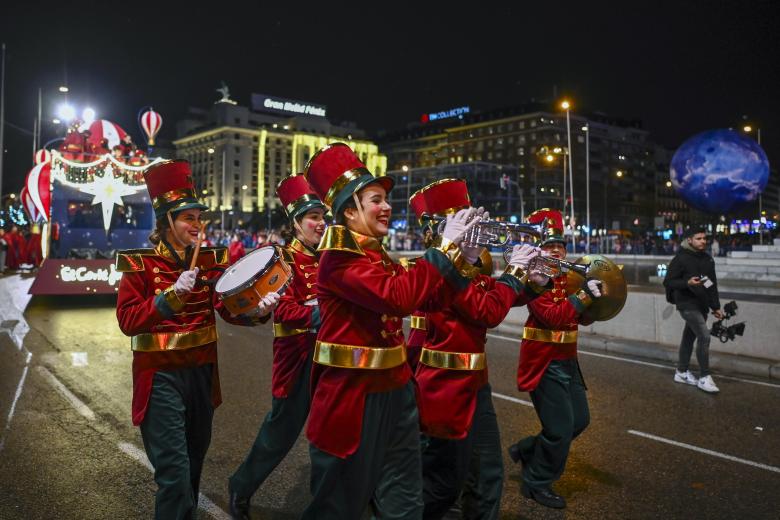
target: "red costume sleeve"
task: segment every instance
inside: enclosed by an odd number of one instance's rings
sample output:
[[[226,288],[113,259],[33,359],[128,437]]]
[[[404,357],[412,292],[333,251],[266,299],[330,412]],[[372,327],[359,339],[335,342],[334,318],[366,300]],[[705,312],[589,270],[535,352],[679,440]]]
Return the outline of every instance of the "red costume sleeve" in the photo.
[[[143,271],[138,272],[125,272],[120,281],[117,305],[117,317],[120,328],[125,335],[132,336],[150,332],[152,327],[165,319],[155,304],[155,296],[146,296],[149,291],[146,278]]]
[[[515,302],[518,298],[518,293],[507,284],[501,283],[486,275],[478,275],[476,279],[477,284],[473,283],[465,290],[456,295],[452,306],[462,320],[472,324],[489,328],[494,328],[502,322]]]

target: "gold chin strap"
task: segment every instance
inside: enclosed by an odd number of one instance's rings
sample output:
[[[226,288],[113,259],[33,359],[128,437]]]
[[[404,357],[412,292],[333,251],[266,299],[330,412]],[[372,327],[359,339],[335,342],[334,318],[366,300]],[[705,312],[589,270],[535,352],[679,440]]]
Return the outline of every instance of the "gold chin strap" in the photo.
[[[362,208],[362,205],[359,200],[356,193],[353,193],[352,196],[354,201],[362,223],[363,223],[365,231],[369,232],[370,230]]]
[[[169,224],[172,236],[179,246],[183,246],[186,251],[187,244],[181,241],[175,230],[174,223],[170,210],[166,214]]]

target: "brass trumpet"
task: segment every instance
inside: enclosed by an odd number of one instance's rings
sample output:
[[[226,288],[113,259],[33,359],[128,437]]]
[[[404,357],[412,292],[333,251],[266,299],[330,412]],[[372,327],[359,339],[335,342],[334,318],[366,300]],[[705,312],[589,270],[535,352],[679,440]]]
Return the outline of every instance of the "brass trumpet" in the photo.
[[[581,287],[585,280],[594,279],[602,282],[601,289],[602,295],[582,315],[591,321],[605,321],[614,317],[623,309],[627,296],[627,286],[621,267],[602,255],[584,255],[575,262],[539,255],[530,260],[528,273],[539,273],[551,278],[564,274],[567,276],[567,292],[572,294]],[[512,223],[487,219],[480,221],[469,230],[461,243],[471,247],[504,247],[503,256],[508,265],[513,246],[527,241],[523,240],[524,236],[534,237],[534,243],[540,243],[547,234],[547,227],[543,224]],[[433,229],[438,229],[440,235],[446,221],[444,217],[435,216],[430,219]]]

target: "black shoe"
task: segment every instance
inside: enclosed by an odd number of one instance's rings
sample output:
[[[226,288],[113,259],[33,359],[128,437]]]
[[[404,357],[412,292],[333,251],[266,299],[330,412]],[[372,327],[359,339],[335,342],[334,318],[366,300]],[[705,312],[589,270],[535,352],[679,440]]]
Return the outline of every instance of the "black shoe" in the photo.
[[[514,463],[521,462],[524,466],[527,462],[523,455],[522,451],[520,448],[519,443],[509,446],[508,451],[510,457]]]
[[[532,488],[523,483],[521,490],[523,496],[534,500],[540,504],[550,508],[558,509],[562,509],[566,507],[566,502],[563,497],[553,492],[551,488]]]
[[[249,513],[250,509],[250,497],[244,497],[233,491],[228,484],[229,496],[229,513],[232,520],[252,520]]]

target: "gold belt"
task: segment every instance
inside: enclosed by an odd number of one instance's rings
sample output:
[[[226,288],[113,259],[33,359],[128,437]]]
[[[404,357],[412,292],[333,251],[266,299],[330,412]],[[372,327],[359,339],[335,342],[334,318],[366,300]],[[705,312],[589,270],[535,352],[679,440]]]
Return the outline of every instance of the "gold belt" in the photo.
[[[374,369],[386,369],[395,367],[402,364],[406,361],[406,349],[403,343],[394,347],[384,348],[346,345],[317,341],[315,345],[313,360],[317,363],[330,366],[345,368]]]
[[[550,330],[533,328],[529,327],[524,327],[523,335],[523,339],[553,343],[575,343],[577,340],[577,330],[570,331]]]
[[[425,316],[411,316],[411,328],[425,331],[427,328],[427,322]]]
[[[273,323],[274,333],[274,337],[286,337],[305,333],[314,332],[310,329],[306,328],[302,328],[298,329],[289,327],[282,323]]]
[[[483,370],[486,366],[486,358],[484,353],[467,353],[447,352],[427,349],[423,348],[421,352],[420,363],[436,368],[455,370]]]
[[[136,335],[131,338],[131,350],[135,351],[146,352],[176,350],[183,350],[204,345],[215,342],[218,339],[216,326],[212,325],[201,329],[185,332],[170,332],[148,333]]]

